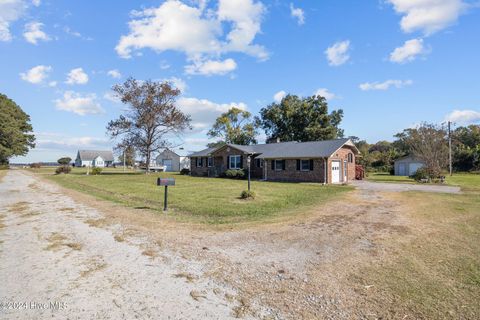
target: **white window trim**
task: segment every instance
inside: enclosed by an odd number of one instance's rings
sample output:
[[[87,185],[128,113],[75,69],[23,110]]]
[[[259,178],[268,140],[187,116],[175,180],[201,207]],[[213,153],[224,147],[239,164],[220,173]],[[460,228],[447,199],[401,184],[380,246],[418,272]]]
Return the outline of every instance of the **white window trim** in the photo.
[[[300,159],[300,171],[305,171],[303,172],[310,171],[310,159]],[[303,168],[303,163],[305,160],[308,164],[308,168],[306,169]]]
[[[280,165],[280,168],[277,168],[277,161],[281,162],[284,160],[282,159],[275,159],[274,162],[274,171],[283,171],[282,165]]]
[[[230,155],[229,160],[229,169],[237,170],[241,169],[241,159],[241,155]],[[238,158],[240,161],[238,161],[239,167],[236,166],[237,162],[237,161],[234,161],[235,166],[233,168],[232,163],[232,159],[236,158],[234,159]]]

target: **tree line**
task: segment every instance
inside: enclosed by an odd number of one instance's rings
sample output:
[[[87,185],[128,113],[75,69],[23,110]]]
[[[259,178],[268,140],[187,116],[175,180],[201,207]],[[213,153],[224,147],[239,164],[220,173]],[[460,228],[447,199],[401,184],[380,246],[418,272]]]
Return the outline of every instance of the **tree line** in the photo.
[[[106,127],[107,133],[116,143],[115,148],[120,155],[120,161],[125,157],[127,165],[133,165],[136,153],[146,160],[147,172],[152,154],[162,149],[174,146],[170,143],[191,128],[191,117],[180,110],[176,102],[181,92],[168,82],[142,81],[130,78],[123,83],[115,85],[113,89],[115,94],[126,107],[125,111],[116,119],[109,122]],[[258,116],[254,116],[248,111],[237,108],[232,108],[219,116],[214,123],[207,135],[214,140],[208,147],[220,146],[227,143],[245,145],[258,143],[259,132],[263,129],[269,142],[282,141],[296,141],[301,142],[333,139],[345,137],[340,125],[343,118],[343,109],[329,111],[327,100],[319,95],[304,97],[293,95],[286,95],[281,101],[272,103],[261,109]],[[350,137],[360,151],[357,162],[368,170],[383,171],[392,171],[395,160],[410,153],[426,163],[432,175],[437,175],[446,168],[448,160],[447,137],[446,127],[439,125],[424,123],[418,127],[406,129],[396,135],[393,142],[381,141],[371,144],[357,137]],[[6,164],[11,157],[26,154],[34,145],[35,139],[29,117],[15,102],[0,94],[0,164]],[[480,170],[480,125],[472,125],[457,128],[452,132],[453,154],[453,170],[464,171]]]

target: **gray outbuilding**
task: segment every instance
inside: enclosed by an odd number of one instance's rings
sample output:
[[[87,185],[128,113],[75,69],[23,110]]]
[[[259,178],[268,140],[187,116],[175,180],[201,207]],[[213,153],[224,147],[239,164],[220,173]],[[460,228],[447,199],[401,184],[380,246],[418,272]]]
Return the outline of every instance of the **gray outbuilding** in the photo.
[[[424,166],[423,162],[417,159],[416,159],[412,156],[405,156],[407,157],[400,158],[396,160],[395,159],[394,167],[394,171],[396,176],[410,176],[414,174],[418,169]]]
[[[166,149],[158,155],[155,160],[156,164],[156,166],[164,167],[164,171],[171,172],[176,172],[180,171],[181,167],[181,157],[177,154],[169,149]]]

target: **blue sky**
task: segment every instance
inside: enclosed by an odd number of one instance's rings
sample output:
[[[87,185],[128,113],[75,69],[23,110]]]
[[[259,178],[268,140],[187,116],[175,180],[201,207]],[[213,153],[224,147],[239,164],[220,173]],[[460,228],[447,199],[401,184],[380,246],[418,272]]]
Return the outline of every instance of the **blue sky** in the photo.
[[[98,1],[0,0],[0,91],[14,100],[30,115],[37,138],[37,148],[13,161],[54,161],[63,155],[74,156],[77,149],[109,149],[113,144],[104,133],[108,121],[117,117],[125,107],[111,98],[110,86],[132,76],[138,79],[170,80],[182,90],[183,94],[178,103],[182,110],[192,115],[194,129],[183,136],[184,152],[202,149],[208,141],[205,133],[216,117],[232,106],[248,109],[254,114],[286,93],[308,96],[318,92],[326,96],[331,109],[343,108],[345,116],[341,126],[347,135],[354,135],[369,141],[392,140],[394,134],[423,121],[438,123],[449,119],[460,125],[480,122],[480,10],[478,2],[455,0],[317,1],[216,0],[206,1]]]

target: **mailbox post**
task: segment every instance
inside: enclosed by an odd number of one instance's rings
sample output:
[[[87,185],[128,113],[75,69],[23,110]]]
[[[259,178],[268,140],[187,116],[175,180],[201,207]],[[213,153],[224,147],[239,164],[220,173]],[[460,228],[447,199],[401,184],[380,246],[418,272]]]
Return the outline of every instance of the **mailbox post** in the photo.
[[[165,187],[164,196],[164,211],[167,211],[168,207],[168,186],[175,186],[175,179],[171,178],[157,178],[157,186],[163,186]]]

